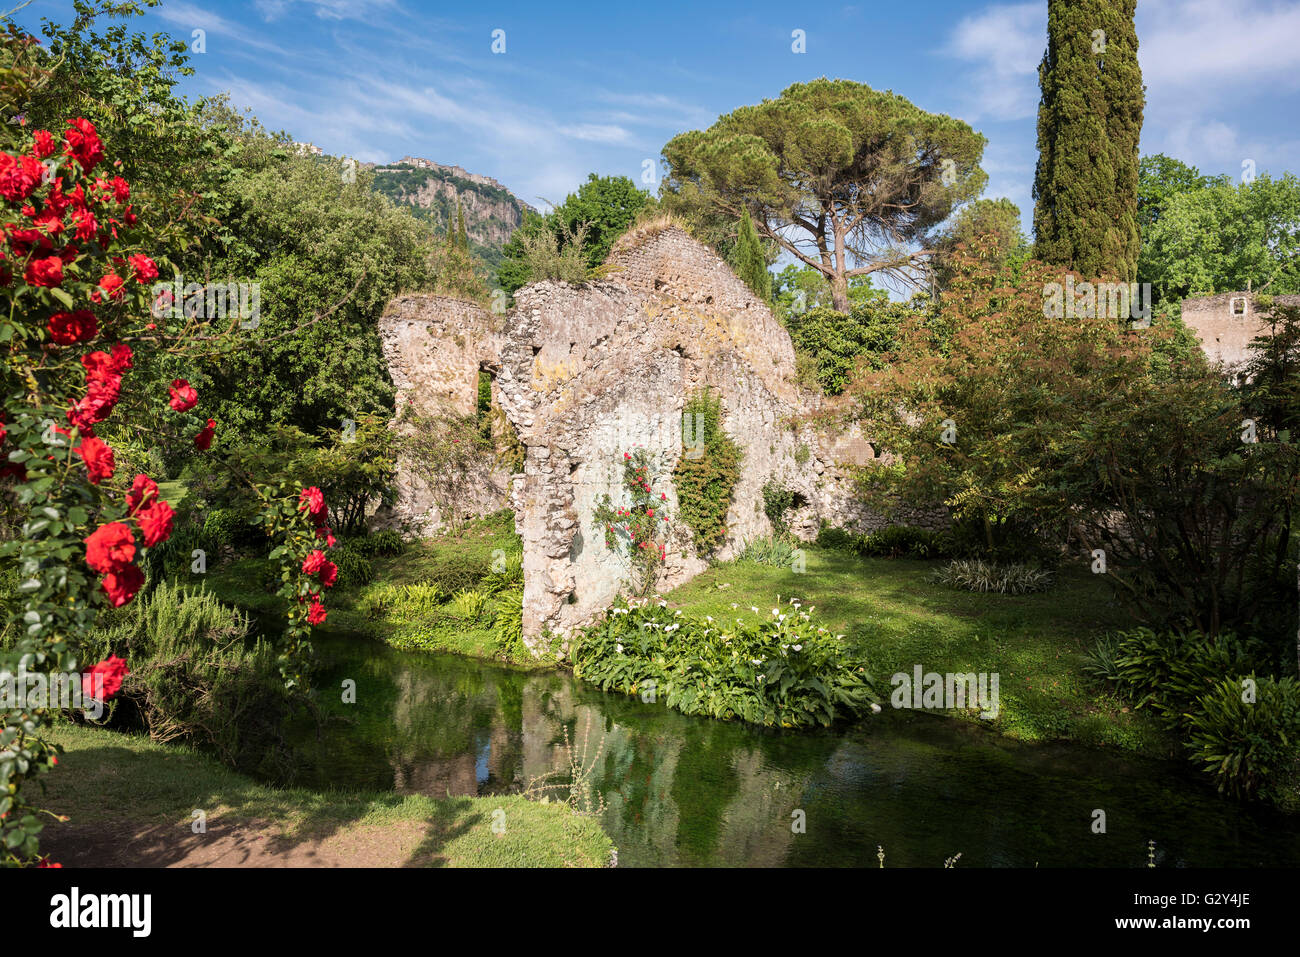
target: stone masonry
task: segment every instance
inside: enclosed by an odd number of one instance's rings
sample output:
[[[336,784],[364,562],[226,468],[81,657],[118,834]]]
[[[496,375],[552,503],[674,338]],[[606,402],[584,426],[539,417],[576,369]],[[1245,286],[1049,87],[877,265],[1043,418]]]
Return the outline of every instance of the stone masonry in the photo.
[[[1207,356],[1222,363],[1229,370],[1239,367],[1247,360],[1249,341],[1265,332],[1265,323],[1256,310],[1256,294],[1248,292],[1231,292],[1182,300],[1182,318],[1185,324],[1196,333]],[[1288,305],[1300,305],[1300,295],[1279,295],[1273,297],[1275,301]]]
[[[798,494],[805,504],[793,515],[793,530],[805,539],[814,536],[821,521],[866,532],[890,522],[855,503],[851,479],[839,466],[866,462],[874,453],[858,433],[820,436],[803,419],[816,401],[796,384],[794,348],[784,327],[717,255],[677,227],[627,236],[611,253],[600,279],[576,286],[555,282],[537,282],[517,291],[515,308],[496,317],[476,306],[438,296],[405,296],[393,301],[380,323],[380,334],[400,403],[413,401],[421,412],[449,405],[461,411],[473,410],[480,368],[494,374],[494,395],[526,451],[523,474],[497,477],[482,488],[482,512],[510,504],[524,545],[524,637],[534,647],[545,631],[567,635],[606,610],[628,577],[620,557],[607,550],[592,515],[603,495],[623,504],[622,454],[644,448],[654,461],[655,491],[667,492],[669,515],[679,514],[671,475],[683,450],[683,407],[688,398],[708,388],[722,399],[722,427],[744,451],[742,470],[728,517],[728,538],[716,558],[733,557],[750,539],[771,534],[761,490],[771,480]],[[401,499],[390,518],[416,532],[428,532],[440,523],[420,493],[420,477],[403,474]],[[683,583],[705,568],[680,520],[677,539],[669,544],[663,589]],[[945,516],[911,509],[895,521],[939,527]]]

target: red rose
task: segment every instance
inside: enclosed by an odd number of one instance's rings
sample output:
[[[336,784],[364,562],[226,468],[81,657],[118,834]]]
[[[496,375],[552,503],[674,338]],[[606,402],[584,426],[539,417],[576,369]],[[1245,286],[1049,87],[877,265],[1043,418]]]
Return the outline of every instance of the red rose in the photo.
[[[88,174],[103,159],[102,144],[92,123],[84,118],[72,120],[64,136],[65,154],[75,159]]]
[[[324,607],[318,599],[314,599],[308,611],[307,622],[311,625],[318,625],[324,622],[327,617],[327,613]]]
[[[153,547],[169,538],[173,529],[173,510],[166,501],[159,501],[142,508],[136,514],[136,520],[141,530],[145,547]]]
[[[148,283],[157,278],[159,274],[156,265],[149,257],[142,254],[136,254],[129,257],[128,261],[134,272],[135,279],[142,284]]]
[[[130,347],[123,343],[117,343],[112,347],[111,354],[111,360],[114,371],[119,373],[133,368],[133,353]]]
[[[93,301],[99,302],[101,292],[111,300],[120,300],[124,293],[124,280],[114,273],[108,273],[99,282],[99,289],[92,292],[91,297]]]
[[[112,384],[115,388],[120,386],[121,377],[119,373],[119,367],[110,354],[100,350],[84,354],[81,358],[81,362],[86,369],[86,377],[88,382],[96,382]]]
[[[55,144],[54,139],[51,133],[43,129],[34,131],[33,152],[36,157],[42,159],[52,154],[55,150]]]
[[[321,550],[317,549],[311,552],[303,562],[301,567],[303,574],[314,575],[319,572],[326,562],[326,558],[324,554]]]
[[[25,279],[29,285],[45,287],[55,287],[61,284],[63,277],[63,260],[57,256],[29,260],[25,273]]]
[[[55,344],[68,345],[88,341],[96,336],[98,332],[97,317],[88,310],[78,310],[72,313],[62,312],[52,314],[47,323],[47,330]]]
[[[134,513],[140,506],[156,499],[159,493],[158,484],[144,474],[136,474],[131,489],[127,494],[126,499],[129,512]]]
[[[92,484],[98,484],[105,479],[112,477],[115,467],[114,454],[112,449],[107,444],[97,437],[88,437],[75,450],[77,454],[83,458],[87,467],[89,479]]]
[[[206,425],[194,438],[194,444],[197,449],[206,451],[210,446],[215,430],[215,421],[209,417]]]
[[[326,560],[322,566],[319,579],[322,585],[327,588],[332,586],[337,581],[338,570],[335,564]]]
[[[118,398],[118,377],[114,376],[111,381],[104,382],[96,381],[90,382],[87,394],[75,403],[66,413],[69,422],[84,433],[88,433],[92,427],[108,417]]]
[[[177,412],[185,412],[194,407],[197,403],[198,398],[197,393],[185,379],[174,379],[169,390],[170,397],[169,406]]]
[[[51,236],[55,236],[64,232],[66,227],[58,212],[47,207],[39,214],[33,217],[32,221],[34,226]]]
[[[130,189],[128,183],[119,176],[115,176],[111,183],[112,190],[116,200],[120,203],[126,202],[130,195]]]
[[[326,526],[321,526],[316,529],[316,537],[325,539],[328,548],[333,548],[336,544],[336,540],[332,533],[330,528]]]
[[[317,526],[324,525],[327,515],[327,509],[322,492],[316,487],[310,487],[301,489],[298,509],[308,511],[309,515]]]
[[[113,522],[102,526],[85,539],[87,564],[96,571],[102,573],[110,573],[130,565],[135,553],[135,542],[133,533],[129,526],[120,522]]]
[[[83,695],[93,700],[104,700],[117,694],[120,690],[123,678],[131,672],[123,659],[110,654],[109,658],[96,664],[83,673],[82,680]]]
[[[35,160],[38,170],[34,176],[30,166],[11,154],[0,152],[0,193],[4,198],[14,202],[25,201],[42,179],[43,165]]]
[[[134,564],[125,566],[118,571],[106,574],[101,584],[113,607],[120,607],[130,602],[142,586],[144,582],[144,573]]]
[[[91,240],[96,236],[99,226],[92,212],[87,209],[80,209],[75,211],[73,217],[76,223],[75,235],[77,239],[85,241]]]

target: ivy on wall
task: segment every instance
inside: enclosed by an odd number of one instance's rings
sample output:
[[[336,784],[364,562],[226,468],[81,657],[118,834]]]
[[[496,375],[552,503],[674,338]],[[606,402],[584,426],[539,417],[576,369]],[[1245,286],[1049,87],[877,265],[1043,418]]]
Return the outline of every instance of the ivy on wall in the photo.
[[[683,410],[683,450],[673,477],[679,500],[678,515],[692,531],[697,554],[702,557],[712,554],[725,542],[727,533],[726,519],[739,477],[743,451],[721,428],[721,398],[705,390],[688,399]]]

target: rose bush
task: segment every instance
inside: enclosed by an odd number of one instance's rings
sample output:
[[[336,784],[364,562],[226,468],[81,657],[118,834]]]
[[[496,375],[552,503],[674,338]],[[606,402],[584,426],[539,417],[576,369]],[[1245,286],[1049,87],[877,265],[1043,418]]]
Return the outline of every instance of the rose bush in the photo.
[[[188,441],[207,451],[216,435],[216,421],[195,411],[201,397],[185,380],[175,380],[169,395],[128,389],[135,361],[164,353],[173,362],[233,345],[233,329],[215,335],[183,317],[161,328],[150,320],[150,285],[171,261],[151,250],[183,247],[187,240],[176,222],[146,234],[131,201],[131,185],[108,164],[94,124],[78,116],[58,133],[0,124],[0,345],[6,360],[0,384],[0,490],[21,522],[0,548],[0,560],[17,569],[17,599],[0,642],[0,672],[76,672],[81,644],[103,609],[129,604],[145,584],[140,558],[171,536],[173,513],[152,477],[120,475],[111,443],[96,432],[103,426],[146,435],[159,446]],[[30,700],[0,713],[0,862],[14,864],[38,862],[42,812],[28,803],[26,783],[54,767],[57,749],[46,737],[52,711]],[[291,605],[281,670],[289,684],[301,683],[301,653],[309,625],[325,620],[320,590],[332,583],[332,563],[323,560],[314,577],[300,571],[308,552],[331,543],[323,498],[308,495],[309,511],[299,511],[291,494],[258,488],[269,534],[278,535]],[[0,55],[7,79],[0,96],[21,99],[26,76],[36,70],[27,52],[35,41],[12,28],[0,35]],[[113,696],[130,666],[111,654],[83,675],[96,700]]]

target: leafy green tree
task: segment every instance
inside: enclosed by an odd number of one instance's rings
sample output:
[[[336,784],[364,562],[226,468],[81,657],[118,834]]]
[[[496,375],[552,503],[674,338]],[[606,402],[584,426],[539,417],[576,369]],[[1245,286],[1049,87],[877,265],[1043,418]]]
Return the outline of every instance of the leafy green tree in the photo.
[[[340,428],[344,419],[356,420],[368,412],[391,412],[393,393],[374,323],[397,292],[427,288],[435,282],[432,238],[418,221],[369,189],[360,171],[356,183],[345,183],[340,164],[279,150],[263,168],[241,172],[232,185],[231,243],[209,266],[211,276],[259,284],[261,305],[256,327],[247,331],[249,347],[206,370],[222,398],[218,416],[228,428],[253,436],[272,424],[293,424],[314,435]]]
[[[986,140],[958,119],[925,112],[902,97],[849,81],[821,79],[788,87],[780,97],[721,116],[709,130],[688,132],[673,138],[662,150],[669,169],[661,191],[666,205],[737,221],[747,209],[759,233],[831,282],[833,305],[840,311],[848,310],[850,279],[877,273],[916,285],[934,251],[927,245],[931,230],[947,218],[955,206],[978,195],[987,177],[979,165]]]
[[[1143,280],[1151,282],[1156,302],[1176,301],[1191,295],[1251,289],[1276,294],[1300,294],[1300,179],[1288,172],[1276,180],[1264,174],[1248,184],[1221,183],[1172,196],[1144,234],[1140,270]]]
[[[1137,276],[1139,237],[1137,215],[1138,156],[1144,101],[1134,22],[1136,0],[1048,0],[1048,45],[1039,69],[1041,96],[1038,118],[1038,159],[1034,189],[1035,257],[1093,279],[1108,276],[1131,281]]]
[[[856,296],[847,314],[822,306],[791,314],[784,319],[794,344],[801,378],[812,378],[820,389],[828,395],[840,395],[858,371],[881,369],[895,345],[898,332],[903,323],[931,311],[931,300],[922,293],[905,303],[891,301],[884,290],[866,289]]]
[[[591,173],[575,194],[569,194],[552,215],[553,230],[559,237],[566,228],[571,235],[577,235],[579,227],[585,224],[586,228],[582,245],[589,268],[595,268],[605,261],[616,239],[626,231],[647,206],[654,206],[654,199],[625,176],[601,176]]]
[[[1137,201],[1139,227],[1144,237],[1149,227],[1159,219],[1164,209],[1175,196],[1217,185],[1230,184],[1230,178],[1225,175],[1213,176],[1201,175],[1198,169],[1162,153],[1141,158],[1139,166]]]
[[[961,209],[939,243],[939,252],[936,256],[935,283],[941,290],[952,276],[947,262],[959,243],[969,246],[977,236],[990,236],[993,242],[982,247],[992,260],[1012,272],[1029,257],[1029,244],[1020,227],[1020,209],[1008,199],[978,199]]]
[[[736,273],[759,299],[765,302],[770,301],[772,294],[772,278],[767,266],[762,247],[747,209],[742,214],[737,243],[728,260]]]
[[[576,238],[581,238],[580,245],[586,268],[593,269],[605,261],[614,242],[656,200],[626,177],[601,177],[591,172],[586,183],[545,216],[527,211],[523,222],[503,249],[503,258],[496,276],[502,288],[511,294],[535,278],[529,265],[530,249],[548,248],[550,242],[541,239],[541,231],[548,231],[554,239],[557,257]]]
[[[773,277],[773,302],[776,315],[784,321],[792,314],[821,306],[830,308],[832,301],[830,284],[819,271],[806,266],[789,264]]]
[[[1057,482],[1059,432],[1064,396],[1090,410],[1095,392],[1104,392],[1117,377],[1142,374],[1142,361],[1116,324],[1044,316],[1041,289],[1052,273],[1043,263],[1027,262],[1020,284],[1010,285],[995,262],[980,248],[996,240],[981,236],[953,257],[954,277],[940,303],[938,317],[922,311],[906,316],[895,333],[889,362],[850,381],[845,395],[879,450],[890,454],[863,473],[868,496],[883,505],[900,495],[905,501],[946,504],[970,543],[992,557],[1029,552],[1046,535],[1057,534],[1079,503],[1060,493]]]

